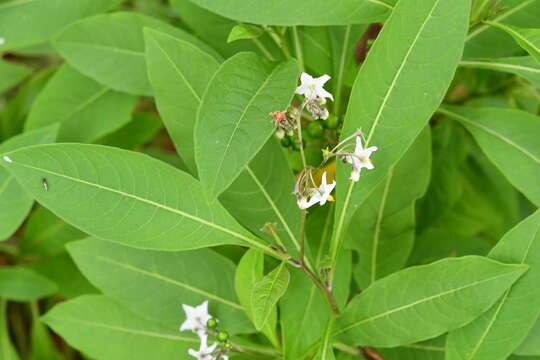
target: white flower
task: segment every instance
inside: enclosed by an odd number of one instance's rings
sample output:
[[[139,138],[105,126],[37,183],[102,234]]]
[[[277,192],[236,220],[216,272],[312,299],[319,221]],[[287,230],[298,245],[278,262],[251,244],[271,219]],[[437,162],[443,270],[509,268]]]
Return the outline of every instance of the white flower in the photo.
[[[309,200],[305,197],[300,197],[297,202],[300,209],[306,209],[318,203],[322,206],[329,200],[333,200],[331,193],[336,185],[335,179],[331,184],[327,184],[326,173],[325,171],[322,176],[322,180],[319,188],[314,188],[309,190],[310,194]]]
[[[195,307],[190,306],[185,304],[182,305],[184,311],[186,315],[186,320],[181,324],[180,331],[190,330],[196,333],[200,336],[204,335],[206,331],[206,324],[212,317],[208,312],[208,301],[206,301],[201,304]]]
[[[9,163],[12,163],[12,161],[10,157],[6,155],[4,157],[3,155],[3,160]]]
[[[323,88],[324,85],[331,77],[325,74],[318,78],[314,78],[310,75],[304,72],[303,72],[300,79],[301,85],[297,87],[295,94],[304,95],[307,101],[309,102],[317,100],[321,101],[323,105],[326,98],[333,100],[332,94],[327,91]]]
[[[1,37],[0,38],[0,46],[4,45],[6,42],[5,38]]]
[[[217,347],[217,343],[215,343],[211,346],[208,346],[207,340],[207,336],[203,334],[200,338],[201,342],[200,347],[198,351],[191,349],[188,350],[188,354],[199,360],[213,360],[217,359],[213,356],[213,353]]]
[[[371,154],[379,149],[375,146],[372,146],[366,149],[363,148],[362,141],[360,136],[356,136],[356,144],[355,149],[353,154],[345,156],[346,162],[352,165],[352,170],[350,178],[353,182],[357,182],[360,177],[360,172],[363,167],[369,170],[374,169],[374,165],[370,159]]]

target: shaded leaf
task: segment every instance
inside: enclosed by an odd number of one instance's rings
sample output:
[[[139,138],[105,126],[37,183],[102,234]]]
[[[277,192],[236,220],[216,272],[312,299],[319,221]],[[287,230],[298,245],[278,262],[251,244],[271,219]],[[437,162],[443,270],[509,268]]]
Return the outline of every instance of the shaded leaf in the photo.
[[[249,162],[259,151],[274,131],[274,127],[269,117],[270,112],[286,108],[290,102],[294,92],[299,73],[298,65],[293,60],[277,65],[264,61],[254,54],[240,53],[224,62],[216,72],[202,98],[195,128],[195,156],[201,181],[206,186],[211,197],[216,197],[226,189],[234,181]]]
[[[0,269],[0,298],[17,301],[31,301],[53,294],[57,288],[53,282],[29,269],[22,267],[4,267]]]
[[[506,32],[513,37],[516,42],[534,58],[535,58],[538,63],[540,63],[540,29],[536,29],[520,28],[508,25],[501,23],[495,23],[489,22],[490,25],[500,29]]]
[[[0,299],[0,360],[18,360],[19,357],[12,343],[11,343],[8,326],[7,309],[7,301],[4,299]]]
[[[27,121],[25,125],[25,131],[39,128],[56,123],[60,123],[58,142],[91,142],[125,125],[131,118],[131,113],[137,100],[135,97],[114,91],[81,74],[68,65],[64,65],[53,77],[40,94],[32,107]]]
[[[131,121],[118,130],[99,139],[96,143],[113,146],[125,149],[135,149],[143,145],[149,141],[161,130],[162,126],[161,119],[156,114],[149,112],[138,112],[132,115]]]
[[[495,164],[511,183],[536,205],[540,205],[540,189],[537,185],[540,181],[540,144],[537,140],[537,135],[540,131],[540,118],[527,112],[512,109],[490,108],[444,107],[440,112],[462,123],[472,134],[489,159]],[[515,168],[520,169],[518,173]],[[508,121],[509,117],[513,121]]]
[[[159,350],[160,357],[169,359],[186,357],[188,348],[197,348],[199,341],[193,334],[180,334],[177,327],[165,326],[143,319],[137,314],[132,312],[105,296],[87,295],[60,304],[56,306],[44,316],[43,320],[49,326],[72,346],[91,357],[100,359],[137,360],[149,359],[154,357]]]
[[[137,95],[151,95],[152,91],[148,80],[145,60],[143,30],[146,27],[158,30],[195,44],[200,47],[204,47],[208,52],[213,51],[191,35],[164,22],[137,13],[119,12],[96,16],[76,22],[66,28],[54,39],[53,44],[67,61],[71,65],[82,73],[113,89]]]
[[[448,258],[432,264],[407,268],[375,282],[352,300],[341,317],[336,328],[340,339],[358,345],[368,345],[382,347],[393,347],[433,338],[453,329],[461,327],[477,317],[492,306],[515,281],[527,270],[528,266],[503,264],[487,258],[472,256],[458,258]]]
[[[181,304],[194,306],[209,300],[209,312],[220,320],[229,332],[234,333],[249,331],[251,327],[242,307],[234,294],[234,264],[227,259],[208,249],[183,252],[162,252],[136,249],[92,238],[75,242],[68,245],[69,252],[85,276],[106,295],[119,301],[128,308],[141,316],[173,328],[179,324],[185,316]]]
[[[466,67],[484,69],[510,73],[527,80],[537,87],[540,87],[540,66],[536,60],[529,56],[524,56],[520,57],[504,58],[499,59],[485,60],[467,60],[459,62],[461,67]]]
[[[16,85],[25,78],[32,72],[28,67],[0,60],[0,94],[7,90]]]

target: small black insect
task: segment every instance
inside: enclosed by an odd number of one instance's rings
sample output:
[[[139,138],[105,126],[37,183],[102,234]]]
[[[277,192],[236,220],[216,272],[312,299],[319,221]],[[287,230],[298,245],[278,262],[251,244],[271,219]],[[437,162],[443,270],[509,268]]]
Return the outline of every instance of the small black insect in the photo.
[[[42,184],[45,191],[48,191],[49,187],[47,180],[44,177],[42,180]]]

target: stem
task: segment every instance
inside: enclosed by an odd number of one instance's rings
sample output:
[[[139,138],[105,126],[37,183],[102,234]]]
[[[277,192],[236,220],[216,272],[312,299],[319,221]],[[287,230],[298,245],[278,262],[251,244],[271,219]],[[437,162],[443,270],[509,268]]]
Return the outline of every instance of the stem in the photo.
[[[274,227],[270,225],[270,226],[267,227],[268,230],[276,242],[277,243],[284,249],[285,249],[285,246],[281,239],[277,233],[274,229]]]
[[[256,38],[252,38],[252,40],[255,44],[268,59],[272,61],[275,61],[275,59],[268,49],[265,46],[260,40]]]
[[[305,266],[305,227],[307,211],[304,209],[302,209],[301,212],[300,236],[300,262],[302,266]]]
[[[335,316],[339,316],[340,312],[338,307],[334,296],[330,289],[328,289],[314,273],[308,268],[302,264],[301,268],[321,291],[323,294],[326,300],[330,306],[332,311]]]
[[[276,33],[271,27],[265,26],[264,28],[276,44],[282,51],[286,58],[286,59],[290,59],[291,57],[290,53],[286,44],[282,36],[281,35]]]
[[[301,70],[304,71],[304,65],[303,54],[297,29],[297,27],[293,25],[292,29],[296,56]]]
[[[297,129],[297,133],[300,151],[301,156],[304,169],[307,169],[307,162],[305,156],[303,144],[302,133],[302,129],[301,118],[305,108],[306,104],[306,102],[304,101],[299,111],[299,113],[296,119]]]

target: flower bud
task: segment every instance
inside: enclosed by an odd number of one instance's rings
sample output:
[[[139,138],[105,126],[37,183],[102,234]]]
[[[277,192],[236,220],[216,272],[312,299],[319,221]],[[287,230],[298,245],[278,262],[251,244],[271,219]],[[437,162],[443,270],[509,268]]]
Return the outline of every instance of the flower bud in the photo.
[[[227,342],[228,338],[229,340],[229,335],[228,333],[224,331],[220,331],[217,335],[217,340],[220,342]]]

